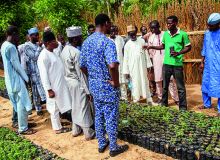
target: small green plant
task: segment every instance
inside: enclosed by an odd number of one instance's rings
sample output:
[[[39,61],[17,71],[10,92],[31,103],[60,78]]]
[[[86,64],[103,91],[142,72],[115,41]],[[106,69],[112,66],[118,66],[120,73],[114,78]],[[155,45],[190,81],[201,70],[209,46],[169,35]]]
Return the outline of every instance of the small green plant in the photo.
[[[47,159],[62,160],[62,159],[56,156],[56,155],[42,149],[40,149],[29,141],[18,135],[14,132],[10,130],[7,128],[1,128],[0,126],[0,160],[31,160],[35,159],[42,160]]]
[[[220,118],[216,117],[210,117],[203,114],[199,113],[184,111],[180,111],[172,109],[165,107],[151,107],[143,105],[138,104],[129,104],[121,103],[121,107],[120,111],[121,119],[119,119],[119,130],[121,131],[125,130],[129,128],[129,132],[142,135],[149,136],[155,138],[161,139],[167,143],[178,145],[182,144],[183,145],[189,146],[193,145],[198,146],[208,151],[215,148],[215,146],[220,149],[220,142],[219,138],[220,132]],[[213,155],[217,155],[216,150],[213,154]]]

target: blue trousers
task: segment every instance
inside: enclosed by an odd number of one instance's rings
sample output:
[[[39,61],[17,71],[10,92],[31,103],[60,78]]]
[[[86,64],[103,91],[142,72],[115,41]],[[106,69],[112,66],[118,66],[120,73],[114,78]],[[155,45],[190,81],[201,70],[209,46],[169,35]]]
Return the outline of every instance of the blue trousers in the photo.
[[[32,85],[32,92],[33,100],[33,104],[36,110],[37,111],[41,111],[42,109],[42,107],[40,103],[41,102],[41,98],[37,89],[37,85],[33,84]]]
[[[28,128],[28,113],[25,108],[18,94],[16,93],[13,94],[9,94],[9,98],[13,106],[13,112],[17,113],[15,112],[17,111],[18,127],[18,131],[21,132],[26,131]],[[13,115],[15,116],[14,113]],[[15,109],[16,107],[16,111]]]
[[[209,108],[211,107],[211,97],[209,97],[207,93],[202,92],[203,101],[204,107]],[[218,98],[218,104],[217,105],[218,113],[220,113],[220,98]]]
[[[94,100],[95,112],[95,126],[96,136],[98,140],[99,149],[100,148],[104,148],[107,142],[106,140],[105,133],[107,132],[110,144],[110,151],[112,151],[116,149],[117,147],[117,132],[118,126],[119,110],[119,102],[105,103],[107,102],[98,102]]]

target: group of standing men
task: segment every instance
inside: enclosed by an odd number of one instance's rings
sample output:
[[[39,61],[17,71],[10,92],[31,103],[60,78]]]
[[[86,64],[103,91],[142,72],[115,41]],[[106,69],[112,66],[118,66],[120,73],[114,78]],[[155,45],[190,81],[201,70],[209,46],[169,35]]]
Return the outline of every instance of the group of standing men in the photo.
[[[6,85],[10,99],[13,105],[14,111],[18,118],[18,126],[20,134],[34,134],[35,132],[27,122],[28,114],[32,107],[27,88],[27,83],[30,81],[33,94],[33,103],[36,109],[38,116],[42,114],[40,102],[46,100],[46,106],[51,118],[52,127],[56,134],[69,132],[71,129],[62,127],[60,119],[60,114],[72,110],[72,133],[74,137],[84,133],[86,140],[97,138],[99,147],[98,152],[103,153],[109,144],[110,156],[115,156],[128,150],[128,145],[117,145],[117,132],[119,113],[118,109],[120,97],[127,101],[127,87],[131,90],[132,100],[137,103],[142,97],[147,100],[148,105],[154,106],[160,103],[164,106],[168,106],[168,89],[172,97],[179,106],[181,110],[187,110],[186,93],[183,74],[183,55],[191,50],[191,45],[187,33],[177,28],[178,20],[177,16],[171,16],[167,18],[167,23],[168,31],[161,32],[159,22],[155,20],[150,23],[151,34],[144,35],[137,37],[137,27],[131,25],[127,27],[128,36],[126,42],[118,34],[118,28],[112,25],[108,16],[104,14],[99,14],[95,19],[95,30],[90,26],[87,39],[83,42],[81,27],[70,27],[66,29],[68,40],[68,45],[61,42],[57,43],[55,35],[48,29],[43,32],[43,44],[39,43],[39,33],[37,28],[28,29],[29,41],[18,48],[20,52],[18,53],[17,48],[19,40],[19,35],[17,27],[11,25],[7,31],[7,39],[3,44],[1,48],[5,72],[5,79]],[[209,30],[205,35],[203,52],[205,67],[203,81],[203,96],[205,107],[211,107],[211,96],[217,97],[210,90],[216,82],[213,74],[220,75],[219,66],[213,63],[219,54],[219,31],[220,15],[217,13],[208,20]],[[154,104],[150,91],[150,83],[148,78],[154,68],[154,77],[156,84],[156,90],[159,101]],[[93,124],[93,112],[95,115],[95,132],[91,127]],[[214,58],[209,54],[209,49],[217,54]],[[216,66],[214,71],[210,71],[210,65]],[[212,85],[205,83],[210,77]],[[146,27],[141,27],[143,33],[146,33]],[[104,136],[107,132],[108,139]],[[107,33],[111,37],[106,37]],[[176,85],[178,92],[177,97]]]
[[[137,28],[133,25],[127,26],[128,40],[125,45],[123,39],[121,40],[120,36],[111,36],[115,32],[113,27],[112,29],[112,33],[109,37],[114,40],[116,45],[118,58],[120,62],[119,71],[121,87],[121,94],[123,99],[127,99],[126,94],[123,94],[125,89],[124,85],[127,81],[129,87],[131,90],[133,102],[139,102],[143,98],[147,100],[148,105],[154,106],[159,104],[164,106],[168,106],[168,90],[170,90],[171,95],[177,105],[183,110],[187,110],[186,95],[186,91],[184,82],[183,71],[183,54],[189,52],[191,48],[190,42],[187,33],[177,28],[178,20],[177,16],[169,16],[167,20],[168,31],[164,32],[161,32],[159,22],[155,20],[151,22],[149,26],[151,31],[150,33],[146,33],[146,27],[142,26],[141,30],[143,34],[139,37],[137,37]],[[152,95],[150,91],[150,84],[153,78],[156,83],[156,94],[158,99],[157,103],[153,102]]]

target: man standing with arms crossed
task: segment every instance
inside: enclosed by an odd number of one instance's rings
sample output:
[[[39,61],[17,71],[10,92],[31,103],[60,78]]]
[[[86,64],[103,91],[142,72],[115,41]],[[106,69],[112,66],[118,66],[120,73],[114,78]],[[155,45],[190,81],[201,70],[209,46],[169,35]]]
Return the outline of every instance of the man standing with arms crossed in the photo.
[[[165,48],[165,55],[163,64],[163,84],[162,105],[164,106],[168,106],[168,93],[169,89],[168,89],[170,81],[170,77],[173,75],[176,81],[177,85],[179,100],[179,109],[183,110],[187,110],[186,92],[184,79],[183,70],[183,55],[191,50],[191,46],[187,33],[177,28],[178,20],[179,19],[175,16],[169,16],[167,19],[167,25],[168,29],[169,30],[164,33],[162,41],[162,45],[158,46],[149,46],[144,48],[150,49],[154,49],[161,50]]]
[[[98,141],[99,147],[98,152],[102,154],[110,143],[110,156],[115,156],[128,150],[128,145],[121,146],[117,145],[117,133],[119,113],[119,79],[117,54],[116,49],[114,42],[105,35],[110,33],[111,22],[108,16],[104,14],[99,14],[95,19],[96,28],[96,32],[94,33],[85,40],[83,44],[80,56],[80,66],[82,71],[88,76],[89,84],[89,88],[92,95],[94,99],[95,111],[95,122],[96,134]],[[109,140],[106,139],[105,134],[105,125],[108,136]]]

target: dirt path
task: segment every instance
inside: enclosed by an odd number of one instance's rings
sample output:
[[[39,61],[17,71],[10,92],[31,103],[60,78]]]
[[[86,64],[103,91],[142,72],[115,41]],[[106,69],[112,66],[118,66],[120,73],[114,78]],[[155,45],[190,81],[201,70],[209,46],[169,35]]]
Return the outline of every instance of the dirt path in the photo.
[[[159,154],[155,153],[134,145],[129,144],[129,148],[128,152],[122,154],[114,158],[109,157],[108,151],[100,155],[97,150],[98,150],[97,145],[97,140],[88,141],[88,142],[84,140],[84,136],[80,136],[75,138],[72,137],[70,133],[60,134],[62,135],[57,135],[52,131],[49,116],[45,110],[45,115],[42,117],[36,116],[35,112],[29,117],[29,121],[38,123],[36,128],[38,132],[35,135],[27,136],[26,137],[35,143],[42,146],[42,147],[46,148],[64,158],[71,160],[172,160],[172,158]],[[202,104],[201,94],[199,85],[192,85],[187,87],[187,98],[190,110],[194,110],[197,112],[202,112],[196,108],[196,107]],[[11,117],[12,109],[11,105],[9,101],[5,99],[0,97],[0,127],[7,127],[11,128]],[[204,110],[203,112],[212,116],[216,114],[216,110],[215,112],[213,108],[209,110]],[[126,142],[120,141],[118,143],[122,144]],[[172,105],[172,101],[170,101]]]

